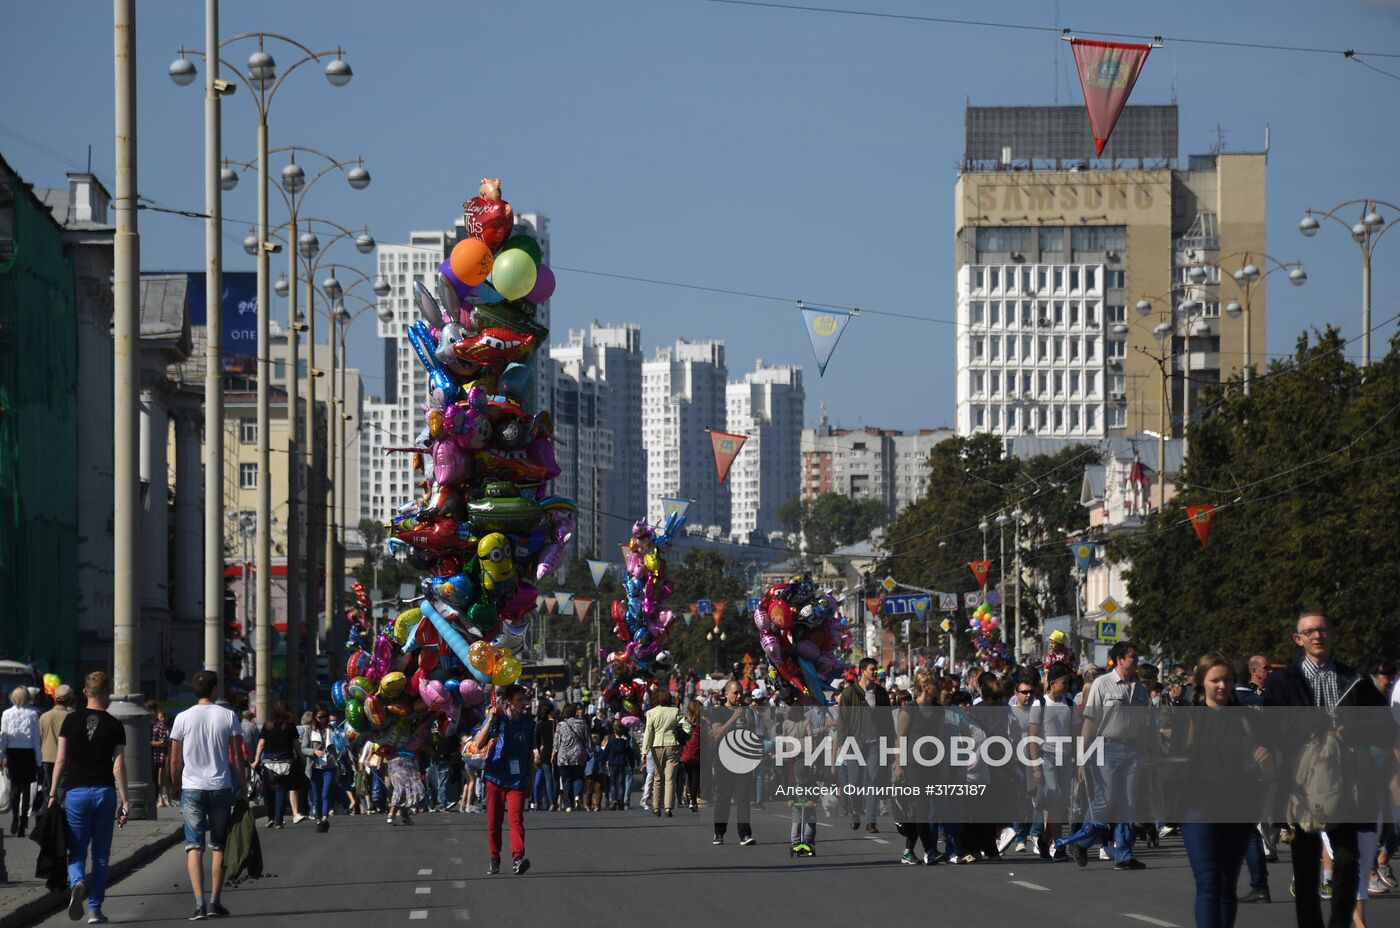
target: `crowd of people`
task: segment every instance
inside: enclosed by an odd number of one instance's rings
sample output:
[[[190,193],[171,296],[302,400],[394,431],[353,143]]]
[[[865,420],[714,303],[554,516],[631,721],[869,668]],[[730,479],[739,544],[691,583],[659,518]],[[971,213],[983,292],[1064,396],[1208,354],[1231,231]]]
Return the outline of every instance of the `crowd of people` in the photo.
[[[1053,635],[1045,659],[1013,666],[924,664],[899,675],[867,658],[838,682],[833,707],[815,707],[738,664],[727,680],[680,678],[649,689],[639,718],[625,717],[579,687],[502,686],[478,727],[449,737],[436,733],[415,751],[389,751],[349,738],[334,709],[320,704],[297,717],[285,702],[277,702],[265,723],[217,701],[214,674],[196,675],[197,705],[170,718],[157,707],[149,745],[159,805],[181,807],[197,918],[223,916],[221,859],[235,799],[260,800],[268,829],[310,821],[324,834],[335,815],[383,815],[389,826],[412,826],[420,813],[478,813],[487,816],[489,875],[501,872],[503,826],[509,825],[512,873],[525,874],[525,813],[598,813],[630,810],[634,799],[656,818],[710,812],[714,845],[724,845],[732,818],[740,847],[758,843],[752,812],[771,805],[790,811],[789,846],[794,857],[817,854],[816,820],[825,817],[877,835],[888,820],[903,840],[898,864],[964,866],[1015,855],[1087,867],[1095,856],[1119,873],[1146,869],[1134,849],[1179,836],[1194,875],[1196,923],[1213,928],[1234,924],[1238,905],[1272,901],[1269,868],[1288,844],[1298,925],[1322,925],[1322,903],[1330,900],[1329,926],[1364,928],[1366,898],[1399,890],[1390,861],[1397,848],[1395,800],[1400,799],[1400,747],[1363,753],[1386,812],[1373,821],[1315,826],[1260,813],[1260,821],[1244,824],[1223,799],[1238,782],[1271,783],[1289,775],[1289,748],[1239,712],[1181,711],[1176,724],[1153,724],[1179,707],[1271,706],[1322,709],[1399,705],[1394,664],[1382,659],[1355,670],[1332,657],[1338,631],[1321,612],[1307,609],[1296,620],[1297,658],[1276,668],[1261,654],[1236,661],[1212,651],[1187,664],[1150,665],[1128,641],[1113,647],[1107,666],[1081,665]],[[105,713],[106,675],[91,675],[80,695],[62,685],[42,715],[25,689],[16,689],[0,721],[0,745],[13,796],[10,834],[22,835],[35,811],[19,798],[34,792],[38,806],[55,800],[63,781],[70,834],[70,913],[100,922],[111,827],[126,807],[122,728]],[[948,770],[876,757],[881,739],[939,737],[952,731],[984,739],[996,734],[1104,741],[1100,761],[1084,766],[1041,755],[1034,741],[1029,767],[967,768],[954,776],[1022,798],[996,822],[930,790],[949,785]],[[1197,785],[1190,800],[1165,817],[1151,801],[1153,753],[1176,756]],[[779,758],[772,745],[780,737],[857,743],[859,756],[815,768]],[[717,745],[736,730],[763,748],[755,769],[737,773],[715,762]],[[203,893],[203,852],[214,855],[210,896]],[[899,796],[870,787],[915,786]]]

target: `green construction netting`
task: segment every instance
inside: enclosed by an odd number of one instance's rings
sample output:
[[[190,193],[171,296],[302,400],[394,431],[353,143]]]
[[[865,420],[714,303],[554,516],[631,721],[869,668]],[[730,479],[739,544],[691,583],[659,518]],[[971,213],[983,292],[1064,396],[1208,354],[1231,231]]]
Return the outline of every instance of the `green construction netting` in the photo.
[[[30,661],[72,680],[77,671],[77,340],[73,270],[58,229],[48,210],[36,202],[19,177],[0,164],[0,207],[14,248],[0,256],[0,656]],[[108,427],[109,414],[89,423],[85,427]]]

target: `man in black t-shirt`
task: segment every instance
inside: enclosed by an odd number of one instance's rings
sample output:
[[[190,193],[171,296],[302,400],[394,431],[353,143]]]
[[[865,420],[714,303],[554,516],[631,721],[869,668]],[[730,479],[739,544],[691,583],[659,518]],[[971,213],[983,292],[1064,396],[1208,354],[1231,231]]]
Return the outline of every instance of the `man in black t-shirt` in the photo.
[[[105,893],[114,819],[124,827],[128,814],[126,774],[124,764],[125,731],[122,724],[106,711],[111,699],[111,680],[104,671],[90,673],[85,680],[86,707],[74,710],[62,723],[50,791],[49,808],[56,806],[58,783],[65,785],[64,807],[69,830],[68,836],[70,900],[68,913],[71,920],[81,920],[85,901],[90,925],[108,921],[101,908]],[[84,878],[89,844],[92,852],[91,877]]]

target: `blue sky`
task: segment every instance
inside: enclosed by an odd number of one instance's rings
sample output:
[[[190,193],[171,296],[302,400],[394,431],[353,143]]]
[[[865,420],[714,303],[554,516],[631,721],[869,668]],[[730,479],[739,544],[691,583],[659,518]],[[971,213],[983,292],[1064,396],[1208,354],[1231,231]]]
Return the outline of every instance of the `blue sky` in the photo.
[[[270,144],[315,146],[341,158],[363,155],[375,181],[365,192],[327,181],[314,190],[306,211],[370,228],[380,241],[404,241],[411,229],[448,227],[483,175],[499,176],[515,208],[551,216],[555,264],[952,320],[952,208],[964,104],[1039,104],[1082,99],[1064,60],[1055,81],[1056,38],[1041,33],[748,8],[691,0],[516,0],[512,2],[246,2],[224,3],[223,33],[279,30],[316,49],[344,46],[356,76],[346,89],[333,89],[310,67],[290,78],[272,108]],[[1339,57],[1168,42],[1151,56],[1132,100],[1180,103],[1182,155],[1208,150],[1221,126],[1227,150],[1259,150],[1270,126],[1269,251],[1283,259],[1303,258],[1311,276],[1307,288],[1270,287],[1269,354],[1287,353],[1301,330],[1330,321],[1359,332],[1359,253],[1339,227],[1306,241],[1295,230],[1303,210],[1365,195],[1398,202],[1396,105],[1400,82]],[[820,380],[797,311],[779,304],[562,272],[553,305],[556,337],[593,319],[640,322],[646,355],[679,337],[725,339],[731,380],[764,361],[804,364],[810,423],[824,401],[837,424],[914,428],[950,424],[953,417],[952,326],[866,315],[853,321]],[[60,185],[67,158],[112,174],[112,45],[110,5],[77,0],[16,3],[0,36],[0,152],[38,186]],[[1095,30],[1400,53],[1400,7],[1390,3],[1179,2],[1168,7],[1064,0],[1059,21],[1085,35]],[[167,205],[202,209],[202,93],[174,86],[165,73],[179,46],[203,43],[202,4],[193,0],[139,0],[138,42],[141,193]],[[142,212],[142,267],[198,269],[203,261],[203,234],[197,222]],[[910,0],[847,1],[850,8],[1053,26],[1054,4],[1013,0],[975,9]],[[1376,320],[1400,313],[1399,244],[1381,243],[1374,284]],[[256,116],[242,93],[225,105],[225,154],[242,159],[254,155]],[[382,389],[381,357],[369,315],[352,330],[352,354],[373,393]],[[225,199],[227,217],[255,217],[255,185],[246,182]],[[251,260],[230,243],[228,267],[251,270]],[[1400,76],[1400,59],[1373,58],[1370,63]],[[253,48],[246,42],[225,54],[242,63]],[[1382,354],[1393,323],[1376,334],[1374,352]],[[349,248],[342,258],[372,267]]]

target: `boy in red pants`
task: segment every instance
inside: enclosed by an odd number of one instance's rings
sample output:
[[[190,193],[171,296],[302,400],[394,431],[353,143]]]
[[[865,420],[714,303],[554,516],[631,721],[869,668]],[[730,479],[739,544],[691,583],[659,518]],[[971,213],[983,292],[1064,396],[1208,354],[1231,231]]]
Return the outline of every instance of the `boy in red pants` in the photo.
[[[502,688],[474,740],[473,749],[487,753],[483,777],[486,782],[486,801],[488,821],[489,875],[500,873],[501,833],[503,819],[508,812],[514,873],[520,875],[528,871],[531,862],[525,857],[523,816],[529,786],[533,781],[533,769],[539,758],[535,746],[535,722],[526,711],[528,696],[524,687],[512,684]]]

